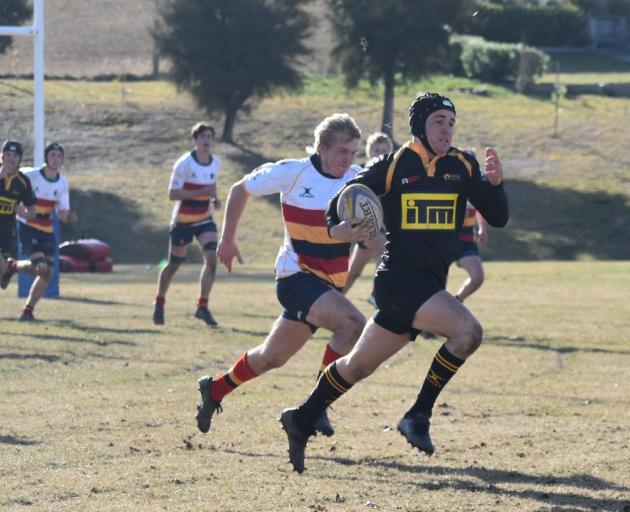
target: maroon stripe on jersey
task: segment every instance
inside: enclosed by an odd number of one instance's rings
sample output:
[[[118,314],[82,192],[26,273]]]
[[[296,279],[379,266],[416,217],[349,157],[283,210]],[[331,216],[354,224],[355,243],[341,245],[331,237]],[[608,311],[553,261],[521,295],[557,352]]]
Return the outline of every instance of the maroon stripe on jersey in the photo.
[[[39,218],[29,219],[28,222],[30,224],[35,224],[41,226],[47,227],[52,225],[52,221],[50,217],[46,218],[41,218],[37,217]]]
[[[344,256],[332,259],[327,259],[311,257],[303,255],[298,255],[298,261],[300,264],[304,264],[313,269],[322,271],[329,275],[343,272],[347,272],[349,258],[348,256]]]
[[[205,187],[208,185],[185,182],[183,185],[183,189],[186,190],[197,190]]]
[[[207,204],[203,206],[195,206],[187,205],[182,203],[179,209],[179,213],[186,214],[199,214],[204,213],[209,210],[209,208],[208,204]]]
[[[283,216],[286,221],[311,226],[326,226],[326,218],[324,210],[313,210],[305,209],[283,203],[282,208]]]
[[[462,233],[459,238],[459,240],[467,242],[473,242],[475,241],[475,237],[474,233]]]
[[[36,203],[37,205],[51,208],[55,206],[57,202],[56,200],[50,200],[39,198],[37,198]]]

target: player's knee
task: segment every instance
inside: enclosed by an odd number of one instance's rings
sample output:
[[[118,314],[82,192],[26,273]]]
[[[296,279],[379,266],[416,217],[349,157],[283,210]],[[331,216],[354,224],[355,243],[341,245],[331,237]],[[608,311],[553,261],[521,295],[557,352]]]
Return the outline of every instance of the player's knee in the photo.
[[[52,276],[54,268],[54,263],[52,260],[48,259],[46,263],[46,268],[40,276],[46,280],[50,280]]]
[[[169,255],[168,266],[174,271],[176,271],[183,263],[186,259],[186,257],[184,256],[178,256],[172,253]]]
[[[216,258],[217,241],[211,241],[209,242],[208,242],[203,245],[203,250],[205,254],[206,252],[206,258],[208,258],[207,252],[208,253],[214,253]]]
[[[480,323],[474,318],[472,318],[467,333],[465,346],[463,347],[467,353],[469,355],[476,351],[482,343],[483,335],[483,329]]]
[[[31,263],[33,271],[34,271],[35,275],[40,276],[45,276],[49,269],[48,260],[44,257],[40,257],[31,259]]]
[[[473,273],[470,277],[471,277],[471,281],[474,286],[478,288],[482,285],[485,279],[485,276],[483,271]]]
[[[358,339],[365,325],[366,320],[364,316],[358,311],[354,311],[345,317],[343,326],[342,327],[347,333],[349,338],[353,340],[353,342]]]

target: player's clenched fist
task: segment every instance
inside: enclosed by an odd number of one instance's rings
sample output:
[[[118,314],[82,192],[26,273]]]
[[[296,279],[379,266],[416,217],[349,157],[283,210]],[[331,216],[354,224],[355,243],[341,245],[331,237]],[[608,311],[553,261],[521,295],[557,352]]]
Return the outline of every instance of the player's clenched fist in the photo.
[[[486,148],[485,159],[485,175],[488,180],[492,185],[496,186],[501,184],[503,176],[503,171],[501,162],[495,149],[490,147]]]

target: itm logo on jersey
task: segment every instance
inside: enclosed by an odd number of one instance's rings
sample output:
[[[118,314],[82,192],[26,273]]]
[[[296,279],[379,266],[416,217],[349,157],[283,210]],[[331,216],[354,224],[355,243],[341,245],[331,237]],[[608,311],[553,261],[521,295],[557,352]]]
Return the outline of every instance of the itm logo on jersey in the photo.
[[[8,198],[6,198],[0,197],[0,215],[9,215],[13,214],[13,212],[15,201]]]
[[[311,191],[313,187],[309,187],[303,186],[301,188],[305,189],[304,190],[300,195],[299,193],[299,197],[308,198],[312,198],[316,197],[311,193]]]
[[[405,177],[407,178],[402,178],[401,182],[401,186],[404,185],[406,185],[414,183],[420,180],[420,175],[414,175],[416,176]]]
[[[457,200],[458,194],[434,193],[426,193],[416,194],[410,193],[408,194],[401,194],[401,228],[405,230],[454,230],[456,220]]]

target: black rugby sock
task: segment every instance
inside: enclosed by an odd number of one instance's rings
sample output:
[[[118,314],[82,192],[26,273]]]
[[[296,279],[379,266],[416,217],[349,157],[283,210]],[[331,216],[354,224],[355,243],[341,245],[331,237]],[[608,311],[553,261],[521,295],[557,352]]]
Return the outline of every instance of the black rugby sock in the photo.
[[[450,353],[443,344],[436,354],[426,377],[416,401],[409,411],[404,416],[409,417],[414,416],[420,412],[431,416],[432,409],[439,394],[444,387],[455,374],[464,361]]]
[[[343,379],[337,370],[335,362],[328,366],[322,373],[314,389],[304,403],[298,407],[295,416],[295,420],[299,428],[306,432],[312,431],[314,423],[323,413],[327,407],[350,389],[353,386]]]

